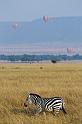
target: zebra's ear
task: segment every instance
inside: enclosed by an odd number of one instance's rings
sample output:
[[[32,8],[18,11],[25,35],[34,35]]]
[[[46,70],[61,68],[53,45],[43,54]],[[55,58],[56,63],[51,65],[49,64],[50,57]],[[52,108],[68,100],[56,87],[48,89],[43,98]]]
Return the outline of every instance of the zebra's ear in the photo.
[[[30,93],[28,93],[28,96],[32,94]]]

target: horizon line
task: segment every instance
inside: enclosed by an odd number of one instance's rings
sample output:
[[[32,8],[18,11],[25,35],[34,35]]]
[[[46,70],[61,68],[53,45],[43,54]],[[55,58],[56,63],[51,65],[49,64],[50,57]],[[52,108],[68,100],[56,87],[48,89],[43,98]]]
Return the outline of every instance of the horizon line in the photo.
[[[23,20],[2,20],[1,18],[0,22],[31,22],[42,19],[43,21],[43,17],[39,17],[39,18],[27,20],[23,21],[25,20],[21,21]],[[62,18],[71,18],[74,17],[72,18],[77,17],[82,17],[82,15],[79,16],[79,15],[74,16],[76,15],[72,16],[51,16],[45,15],[43,16],[48,16],[48,18],[53,19],[57,18],[55,19]]]

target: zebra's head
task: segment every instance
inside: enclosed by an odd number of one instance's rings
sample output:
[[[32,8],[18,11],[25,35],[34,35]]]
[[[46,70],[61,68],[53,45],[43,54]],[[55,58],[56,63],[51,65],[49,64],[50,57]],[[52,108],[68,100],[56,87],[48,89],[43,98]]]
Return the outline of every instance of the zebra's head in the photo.
[[[24,105],[26,108],[28,104],[35,104],[35,105],[39,103],[41,98],[40,96],[36,94],[30,93],[27,97],[24,103]]]
[[[24,105],[26,108],[28,104],[32,104],[32,96],[29,94],[26,99],[24,103]]]

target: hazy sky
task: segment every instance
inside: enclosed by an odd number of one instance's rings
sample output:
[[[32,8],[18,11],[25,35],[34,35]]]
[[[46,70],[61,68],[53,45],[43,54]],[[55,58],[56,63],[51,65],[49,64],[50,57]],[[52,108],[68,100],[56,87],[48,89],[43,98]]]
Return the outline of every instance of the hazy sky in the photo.
[[[47,15],[52,17],[55,16],[53,17],[69,16],[82,16],[82,0],[0,0],[0,21],[27,21],[32,20],[43,17],[43,15]]]

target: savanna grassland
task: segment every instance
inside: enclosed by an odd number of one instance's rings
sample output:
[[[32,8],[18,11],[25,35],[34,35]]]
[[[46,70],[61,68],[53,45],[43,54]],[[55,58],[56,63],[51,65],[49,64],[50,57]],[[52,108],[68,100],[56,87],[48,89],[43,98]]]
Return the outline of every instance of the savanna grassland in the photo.
[[[1,62],[0,67],[0,124],[82,124],[82,63],[66,63],[48,64],[7,64],[9,63],[3,64]],[[28,109],[24,108],[23,103],[28,93],[30,93],[30,92],[39,94],[40,95],[43,97],[46,97],[59,96],[63,98],[64,98],[65,104],[65,109],[67,113],[67,115],[64,115],[61,111],[58,115],[54,116],[50,113],[46,113],[46,115],[42,114],[38,115],[37,116],[27,112]]]

